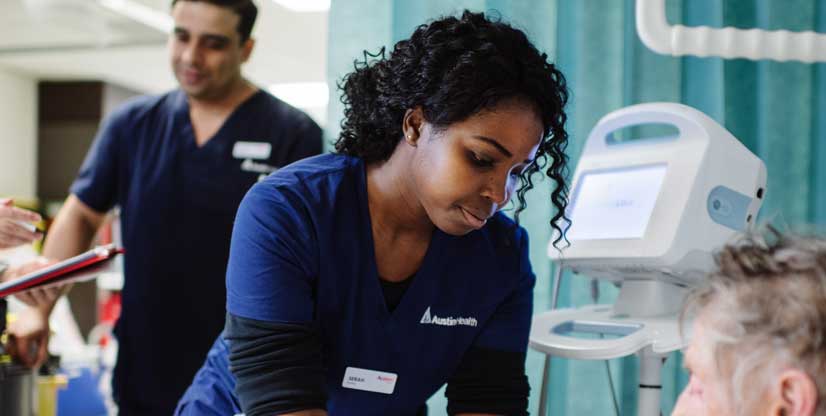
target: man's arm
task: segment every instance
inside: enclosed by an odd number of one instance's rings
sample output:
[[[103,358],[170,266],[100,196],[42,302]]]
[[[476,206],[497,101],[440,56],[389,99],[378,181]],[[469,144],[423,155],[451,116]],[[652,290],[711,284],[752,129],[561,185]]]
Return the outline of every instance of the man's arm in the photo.
[[[43,256],[51,259],[62,260],[82,253],[88,250],[97,231],[105,217],[105,213],[97,212],[72,194],[67,199],[57,216],[48,233],[43,250]]]
[[[73,194],[71,194],[64,203],[51,227],[44,243],[43,257],[50,260],[63,260],[81,254],[89,249],[96,232],[104,220],[105,214],[92,209]],[[59,296],[70,291],[71,285],[65,285],[58,290],[50,289],[36,289],[15,295],[22,301],[37,308],[47,318],[50,314]]]

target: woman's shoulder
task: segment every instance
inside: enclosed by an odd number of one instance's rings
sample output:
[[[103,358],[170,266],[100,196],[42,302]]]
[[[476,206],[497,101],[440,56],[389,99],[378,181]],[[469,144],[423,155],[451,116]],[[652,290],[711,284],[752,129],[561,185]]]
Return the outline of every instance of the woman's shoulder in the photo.
[[[278,170],[253,186],[245,196],[243,205],[268,206],[274,208],[278,205],[306,210],[307,208],[329,206],[342,192],[347,193],[358,188],[363,181],[363,162],[358,158],[336,154],[324,154],[299,160]]]
[[[361,169],[363,162],[358,158],[346,155],[329,153],[314,156],[299,160],[288,165],[274,172],[261,182],[266,185],[270,184],[274,185],[288,183],[294,183],[318,180],[323,180],[324,177],[337,176],[343,176],[355,174]]]
[[[274,189],[301,192],[308,188],[312,189],[317,187],[319,183],[340,183],[344,181],[356,179],[363,171],[361,159],[339,154],[324,154],[306,158],[292,163],[274,172],[264,179],[256,184],[252,189],[258,191],[270,190]]]

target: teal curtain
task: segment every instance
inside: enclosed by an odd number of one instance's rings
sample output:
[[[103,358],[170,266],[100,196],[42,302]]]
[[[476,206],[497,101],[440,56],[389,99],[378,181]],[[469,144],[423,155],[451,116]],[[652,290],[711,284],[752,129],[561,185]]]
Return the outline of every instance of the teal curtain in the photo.
[[[334,87],[365,51],[375,52],[409,36],[417,25],[446,14],[455,14],[464,9],[493,12],[525,31],[539,48],[550,55],[567,76],[572,94],[567,128],[572,139],[568,149],[572,171],[589,131],[604,114],[631,104],[656,101],[683,102],[704,112],[722,124],[768,164],[769,179],[761,220],[791,227],[805,224],[809,227],[826,224],[826,64],[735,60],[688,57],[679,58],[657,55],[643,46],[635,32],[634,0],[333,0],[329,17],[328,80],[331,90],[327,136],[329,143],[337,136],[341,115],[339,93]],[[826,0],[667,0],[667,15],[670,23],[699,26],[826,31]],[[549,389],[549,415],[611,415],[615,413],[605,362],[552,359]],[[530,235],[532,264],[537,275],[535,312],[548,310],[552,267],[545,254],[550,234],[550,181],[546,181],[528,196],[529,207],[522,220]],[[636,415],[636,357],[608,362],[621,415]],[[669,358],[663,371],[663,413],[669,415],[675,398],[686,382],[678,352]],[[585,277],[564,275],[559,306],[579,306],[593,302],[590,282]],[[544,356],[530,351],[527,366],[532,389],[530,411],[537,414]],[[441,391],[429,401],[430,415],[444,415],[446,402]],[[613,285],[600,283],[599,303],[612,303],[617,292]]]

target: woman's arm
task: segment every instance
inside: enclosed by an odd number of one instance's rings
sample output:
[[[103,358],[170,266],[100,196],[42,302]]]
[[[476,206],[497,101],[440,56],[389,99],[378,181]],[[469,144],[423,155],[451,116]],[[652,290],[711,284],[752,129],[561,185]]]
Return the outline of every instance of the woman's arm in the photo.
[[[445,394],[448,400],[448,413],[452,415],[486,415],[490,414],[517,415],[527,414],[528,398],[530,390],[524,367],[525,353],[514,352],[476,347],[472,347],[464,356],[457,370],[449,380]]]
[[[322,346],[314,318],[315,301],[314,290],[318,261],[317,247],[308,212],[296,190],[285,186],[277,186],[268,180],[254,186],[240,205],[234,226],[227,272],[227,319],[224,336],[228,342],[230,368],[237,381],[235,390],[241,409],[249,416],[292,414],[296,412],[321,411],[326,407],[326,376],[322,358]]]
[[[236,379],[235,393],[247,416],[270,415],[305,415],[326,414],[326,409],[325,371],[322,361],[321,344],[317,329],[311,324],[293,324],[266,322],[234,316],[230,312],[227,316],[224,336],[229,345],[229,365]]]

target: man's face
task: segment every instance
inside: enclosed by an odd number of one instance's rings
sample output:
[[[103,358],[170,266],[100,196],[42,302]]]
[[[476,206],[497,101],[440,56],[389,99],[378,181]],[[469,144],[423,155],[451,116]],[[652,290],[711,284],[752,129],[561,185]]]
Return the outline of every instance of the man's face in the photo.
[[[178,1],[172,9],[172,15],[175,25],[173,34],[169,37],[169,48],[173,72],[181,88],[188,96],[198,99],[222,99],[241,77],[240,67],[249,57],[253,42],[248,40],[242,44],[237,29],[240,17],[231,10],[204,2]]]

